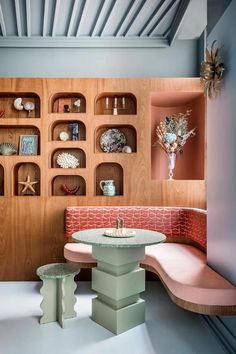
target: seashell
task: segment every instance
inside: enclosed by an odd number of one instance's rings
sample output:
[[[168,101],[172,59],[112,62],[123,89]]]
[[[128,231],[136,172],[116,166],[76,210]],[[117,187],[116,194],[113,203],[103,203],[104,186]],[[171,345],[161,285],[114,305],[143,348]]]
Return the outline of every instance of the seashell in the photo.
[[[132,153],[132,148],[129,146],[127,145],[123,147],[122,152],[125,153]]]
[[[69,134],[66,132],[62,131],[61,133],[60,131],[59,137],[61,141],[65,141],[69,140]]]
[[[79,160],[74,156],[68,153],[62,153],[57,156],[57,164],[62,168],[75,168],[79,166]]]
[[[14,155],[17,154],[17,149],[15,145],[11,143],[4,143],[0,144],[0,154],[8,156],[10,155]]]
[[[22,103],[22,98],[17,98],[14,100],[14,104],[13,104],[15,109],[20,111],[23,110],[24,107]]]
[[[29,101],[25,103],[24,104],[23,106],[25,110],[29,111],[29,112],[34,110],[35,108],[35,104],[32,102]]]

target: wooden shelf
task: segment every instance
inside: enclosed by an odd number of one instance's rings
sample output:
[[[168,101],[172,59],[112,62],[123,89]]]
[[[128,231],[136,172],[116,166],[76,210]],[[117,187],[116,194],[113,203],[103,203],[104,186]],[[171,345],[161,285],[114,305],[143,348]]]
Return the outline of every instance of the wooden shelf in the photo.
[[[29,118],[27,119],[36,118],[40,118],[40,100],[39,96],[35,93],[31,92],[20,92],[14,93],[4,92],[0,92],[0,111],[6,111],[1,119],[8,118]],[[34,103],[35,107],[35,109],[29,113],[26,109],[20,110],[20,111],[14,108],[14,100],[17,98],[22,98],[22,103],[30,102]]]
[[[52,196],[69,196],[67,197],[76,196],[85,196],[86,194],[86,184],[85,180],[82,176],[78,175],[56,175],[52,180],[52,188],[51,192]],[[65,184],[70,189],[72,189],[77,186],[80,186],[80,188],[76,195],[69,195],[63,190],[62,185]]]
[[[131,93],[122,92],[105,92],[98,95],[95,100],[95,114],[98,115],[133,115],[137,114],[137,100],[135,96]]]
[[[151,95],[151,140],[152,144],[151,153],[151,175],[152,179],[168,179],[168,159],[166,154],[158,144],[155,148],[153,145],[157,141],[156,128],[165,117],[179,113],[184,113],[188,110],[192,110],[191,115],[188,120],[189,124],[188,129],[190,130],[196,127],[196,136],[189,138],[183,150],[183,153],[177,155],[174,173],[174,179],[181,180],[204,180],[205,146],[205,105],[204,94],[201,92],[153,92]]]
[[[121,165],[117,163],[109,162],[107,163],[102,163],[97,166],[95,171],[96,179],[95,177],[96,183],[95,190],[95,194],[100,196],[104,194],[103,193],[100,187],[100,181],[103,180],[114,180],[114,182],[116,189],[116,196],[123,195],[123,169]]]
[[[40,133],[39,129],[35,126],[29,125],[25,126],[17,125],[0,125],[0,144],[3,143],[10,143],[15,145],[18,150],[18,154],[19,152],[20,135],[37,135],[38,139],[38,149],[37,154],[40,155]]]
[[[80,164],[78,168],[85,168],[86,166],[86,157],[85,153],[82,149],[78,148],[58,148],[53,151],[51,161],[51,167],[54,168],[61,168],[57,163],[57,158],[59,154],[64,153],[68,153],[74,156],[78,159]]]
[[[24,163],[19,163],[15,165],[14,170],[14,195],[17,196],[40,196],[40,169],[38,165],[34,163],[28,162]],[[30,176],[30,180],[33,181],[38,181],[39,183],[33,185],[34,191],[35,189],[35,195],[29,188],[23,195],[22,191],[25,187],[17,182],[24,182],[26,181],[28,176]]]
[[[65,92],[61,92],[53,95],[50,100],[49,107],[49,112],[52,113],[66,114],[73,113],[85,113],[86,111],[86,100],[84,96],[80,93]],[[80,107],[77,107],[74,103],[79,100],[80,100]]]
[[[105,152],[101,149],[100,144],[100,139],[102,134],[109,129],[113,129],[114,128],[119,130],[125,135],[126,139],[126,146],[130,146],[134,154],[137,150],[137,135],[136,130],[133,126],[129,125],[116,125],[118,124],[112,125],[108,124],[106,125],[102,125],[96,128],[95,133],[95,152],[98,153],[103,153],[107,154],[107,152]],[[127,154],[125,153],[125,155],[129,155]]]
[[[78,124],[79,129],[78,132],[78,139],[79,141],[84,140],[86,140],[86,129],[85,125],[82,121],[78,120],[60,120],[54,122],[51,127],[51,140],[56,141],[61,141],[59,135],[62,132],[66,132],[69,136],[68,142],[69,141],[75,141],[77,140],[73,140],[72,131],[70,125],[74,123],[77,124]]]
[[[4,169],[2,165],[0,163],[0,196],[4,196]]]

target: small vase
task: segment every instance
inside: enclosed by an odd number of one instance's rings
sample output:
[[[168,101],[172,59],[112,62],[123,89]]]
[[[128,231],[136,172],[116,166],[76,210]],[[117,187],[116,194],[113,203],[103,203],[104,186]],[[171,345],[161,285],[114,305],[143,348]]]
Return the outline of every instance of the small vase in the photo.
[[[174,152],[168,154],[168,162],[169,176],[169,180],[172,180],[173,178],[173,171],[175,167],[176,155],[176,153],[172,153]]]

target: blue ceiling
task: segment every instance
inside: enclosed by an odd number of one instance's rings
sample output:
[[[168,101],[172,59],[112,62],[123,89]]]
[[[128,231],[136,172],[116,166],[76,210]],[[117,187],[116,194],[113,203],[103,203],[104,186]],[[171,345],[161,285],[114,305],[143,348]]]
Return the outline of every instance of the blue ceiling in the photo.
[[[206,25],[206,0],[0,0],[0,47],[168,47],[177,39],[191,39],[199,37]]]

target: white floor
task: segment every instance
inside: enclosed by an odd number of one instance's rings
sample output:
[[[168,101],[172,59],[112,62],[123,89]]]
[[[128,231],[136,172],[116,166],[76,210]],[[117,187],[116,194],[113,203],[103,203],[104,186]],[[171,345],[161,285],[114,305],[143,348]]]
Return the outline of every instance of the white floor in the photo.
[[[39,325],[38,321],[41,311],[39,306],[42,299],[39,293],[40,283],[36,282],[0,282],[0,354],[122,354],[224,354],[214,335],[200,316],[181,309],[171,302],[160,282],[147,282],[147,291],[141,295],[146,301],[146,323],[136,327],[120,335],[116,336],[91,320],[91,298],[96,295],[91,291],[89,282],[80,282],[76,291],[77,301],[76,305],[77,317],[66,321],[66,328],[62,330],[57,322]]]

